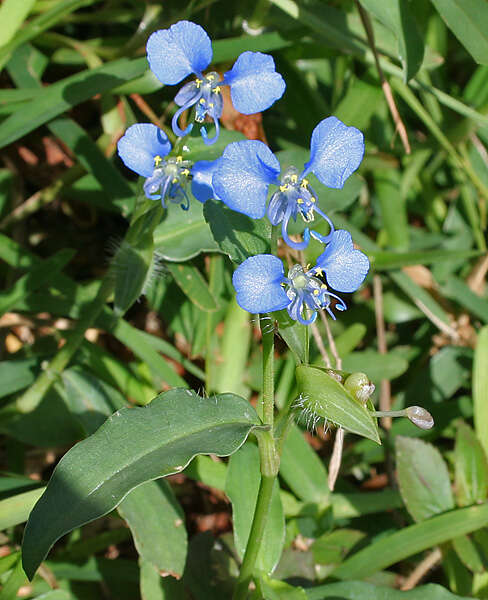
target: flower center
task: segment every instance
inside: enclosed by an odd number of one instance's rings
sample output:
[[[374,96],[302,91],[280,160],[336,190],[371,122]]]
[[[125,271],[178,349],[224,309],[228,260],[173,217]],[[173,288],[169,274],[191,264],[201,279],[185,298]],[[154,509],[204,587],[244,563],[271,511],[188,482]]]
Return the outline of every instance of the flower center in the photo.
[[[219,74],[216,72],[210,72],[202,78],[195,78],[195,84],[200,93],[201,96],[196,105],[195,121],[202,123],[207,115],[213,118],[215,116],[220,117],[223,100],[221,94],[221,88],[219,84]]]
[[[293,206],[292,215],[294,218],[299,212],[306,223],[314,220],[314,212],[316,201],[316,196],[307,179],[300,179],[298,170],[292,166],[286,170],[281,180],[278,194],[280,194],[282,200],[288,204]]]
[[[192,161],[184,160],[182,156],[170,157],[164,159],[157,154],[154,158],[154,170],[152,175],[146,181],[144,185],[144,191],[147,197],[151,199],[162,199],[164,205],[165,198],[179,202],[186,196],[183,187],[191,173],[190,169],[192,165]]]

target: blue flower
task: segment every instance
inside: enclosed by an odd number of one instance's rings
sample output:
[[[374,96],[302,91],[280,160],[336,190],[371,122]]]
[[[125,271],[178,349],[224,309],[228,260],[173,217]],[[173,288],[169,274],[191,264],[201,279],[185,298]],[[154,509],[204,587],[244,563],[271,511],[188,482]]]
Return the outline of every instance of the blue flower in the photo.
[[[204,125],[200,131],[206,144],[212,144],[217,140],[219,133],[219,120],[222,114],[223,102],[221,91],[223,85],[229,85],[232,102],[236,110],[244,114],[251,114],[265,110],[283,95],[286,86],[280,74],[276,72],[273,57],[259,52],[244,52],[239,56],[231,70],[226,72],[223,79],[215,72],[203,73],[212,60],[212,48],[211,41],[204,29],[198,25],[189,21],[179,21],[168,29],[155,31],[149,38],[146,46],[148,60],[151,70],[164,85],[175,85],[193,73],[196,76],[194,80],[184,85],[176,95],[175,102],[180,107],[173,117],[172,126],[176,135],[183,136],[191,131],[193,124],[188,125],[183,131],[178,124],[179,116],[186,110],[195,106],[194,121],[202,124],[207,116],[214,121],[216,129],[215,137],[209,139]]]
[[[280,176],[280,165],[278,160],[264,143],[257,141],[242,141],[229,144],[223,154],[219,169],[213,177],[213,186],[221,200],[232,209],[254,218],[261,218],[266,214],[273,225],[282,224],[282,235],[287,244],[296,249],[302,249],[308,245],[310,234],[308,227],[304,233],[304,241],[300,243],[294,242],[288,236],[287,229],[290,218],[296,219],[299,213],[307,224],[314,219],[314,214],[318,213],[329,223],[331,230],[328,236],[322,236],[314,231],[312,235],[324,243],[328,242],[334,230],[331,220],[317,207],[317,195],[306,178],[307,174],[312,173],[327,187],[341,189],[349,176],[360,166],[364,153],[364,145],[363,134],[356,128],[347,126],[335,117],[331,116],[320,122],[314,130],[311,139],[310,160],[305,164],[301,173],[294,167],[290,167]],[[272,183],[280,187],[272,196],[266,209],[269,187]]]
[[[369,261],[362,252],[353,249],[350,234],[342,229],[334,232],[331,242],[319,259],[316,266],[307,273],[301,265],[294,265],[285,277],[282,260],[272,255],[256,255],[245,260],[235,271],[233,277],[233,284],[236,291],[236,300],[240,307],[253,314],[277,311],[286,308],[291,318],[305,325],[315,322],[318,309],[324,309],[335,319],[330,306],[332,297],[337,300],[336,309],[342,311],[347,308],[343,300],[329,290],[327,285],[319,278],[324,273],[329,286],[339,291],[351,292],[356,290],[365,278],[369,268]]]
[[[194,164],[180,156],[173,157],[167,156],[172,148],[171,144],[163,131],[153,124],[146,123],[133,125],[127,129],[124,135],[118,142],[117,146],[119,156],[127,167],[141,176],[145,177],[144,192],[147,198],[153,200],[161,200],[163,207],[167,198],[172,202],[181,204],[182,208],[188,209],[189,203],[185,188],[188,179],[192,176],[192,191],[195,197],[202,202],[212,196],[210,180],[217,161],[201,161]],[[203,181],[210,187],[210,191],[204,189]]]

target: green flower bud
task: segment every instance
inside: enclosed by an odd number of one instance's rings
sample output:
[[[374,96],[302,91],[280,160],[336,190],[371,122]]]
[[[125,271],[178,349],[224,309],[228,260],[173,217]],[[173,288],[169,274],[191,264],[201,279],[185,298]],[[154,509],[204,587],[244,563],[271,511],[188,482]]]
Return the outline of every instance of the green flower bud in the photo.
[[[367,401],[374,391],[375,387],[366,374],[359,371],[348,376],[344,382],[344,386],[354,398],[358,400],[361,404],[365,405]]]

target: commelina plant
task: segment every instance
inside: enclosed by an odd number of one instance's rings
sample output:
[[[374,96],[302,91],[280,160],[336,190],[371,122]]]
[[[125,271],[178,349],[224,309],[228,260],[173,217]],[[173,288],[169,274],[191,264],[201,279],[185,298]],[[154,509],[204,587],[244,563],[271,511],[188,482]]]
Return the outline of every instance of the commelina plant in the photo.
[[[219,140],[223,104],[222,87],[228,86],[233,107],[244,115],[265,111],[285,93],[285,83],[270,55],[244,51],[222,78],[216,70],[207,71],[212,60],[212,42],[201,26],[185,20],[152,34],[147,43],[148,66],[161,83],[170,87],[190,78],[176,93],[172,130],[165,131],[151,123],[132,124],[118,142],[118,153],[125,166],[144,179],[144,196],[134,210],[130,227],[96,300],[91,317],[99,312],[113,293],[115,314],[123,314],[144,290],[154,268],[153,234],[166,211],[188,210],[192,201],[217,203],[223,219],[238,213],[250,222],[263,221],[268,232],[268,252],[242,256],[231,277],[237,302],[242,309],[259,316],[262,334],[262,364],[263,386],[257,413],[247,401],[230,393],[204,399],[187,390],[172,390],[156,398],[146,409],[123,409],[108,420],[98,431],[69,451],[57,467],[47,489],[32,512],[25,533],[23,552],[24,567],[30,578],[56,539],[66,532],[113,509],[136,487],[149,480],[183,470],[196,454],[213,453],[225,456],[236,452],[252,431],[257,438],[260,461],[260,485],[234,591],[234,600],[246,599],[263,541],[284,441],[294,419],[302,413],[313,423],[322,418],[329,426],[356,433],[379,443],[376,417],[385,413],[375,411],[370,399],[374,387],[365,375],[322,369],[308,364],[308,331],[322,310],[335,320],[337,312],[346,311],[347,303],[339,294],[356,292],[369,273],[369,259],[355,246],[348,230],[335,228],[332,220],[319,206],[320,189],[311,186],[312,175],[326,188],[340,189],[360,165],[364,154],[363,133],[326,114],[312,132],[308,162],[284,169],[269,147],[260,141],[246,140],[229,143],[220,156],[207,160],[193,160],[189,148],[199,135],[209,148]],[[277,331],[297,354],[298,400],[283,407],[275,420],[274,367],[274,338]],[[147,443],[164,444],[161,451],[150,453],[153,458],[136,461],[128,443],[130,426],[144,427]],[[103,486],[95,481],[102,438],[111,442],[103,457],[112,469]],[[422,408],[413,407],[396,413],[427,429],[434,424]],[[77,511],[59,510],[48,535],[44,526],[47,513],[51,515],[60,493]],[[313,241],[320,246],[314,264],[305,266],[300,253]],[[301,240],[290,237],[289,224],[300,217],[306,224]],[[65,484],[81,454],[86,467],[77,473],[75,490]],[[61,356],[67,360],[82,340],[70,340]],[[203,439],[199,428],[204,426],[214,433]],[[119,475],[128,464],[135,466],[130,474]],[[48,373],[41,383],[45,390],[50,385]],[[285,270],[283,256],[293,257]],[[303,353],[296,351],[298,340],[302,340]],[[188,407],[185,423],[178,417]],[[171,459],[163,449],[171,446]],[[22,402],[33,400],[31,393]]]

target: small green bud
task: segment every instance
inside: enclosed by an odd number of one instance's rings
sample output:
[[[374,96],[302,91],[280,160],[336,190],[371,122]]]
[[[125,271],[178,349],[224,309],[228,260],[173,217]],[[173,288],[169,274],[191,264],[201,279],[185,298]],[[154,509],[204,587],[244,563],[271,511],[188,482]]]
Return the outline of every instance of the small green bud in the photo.
[[[344,382],[344,386],[354,398],[364,405],[375,390],[374,384],[370,382],[368,377],[365,373],[357,372],[348,376]]]

